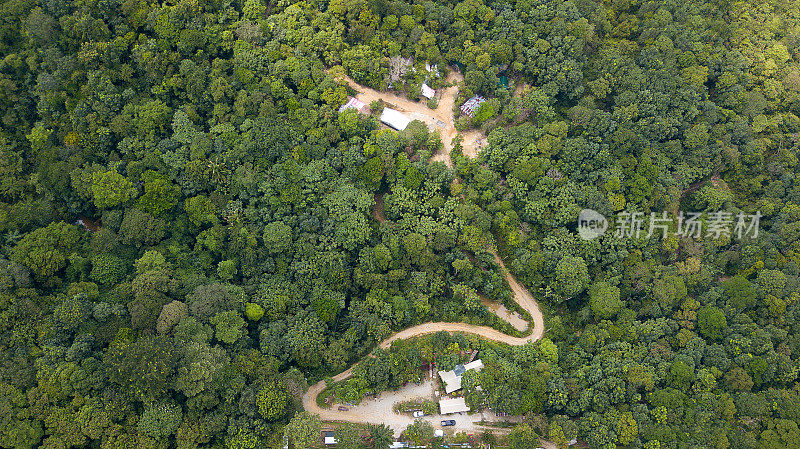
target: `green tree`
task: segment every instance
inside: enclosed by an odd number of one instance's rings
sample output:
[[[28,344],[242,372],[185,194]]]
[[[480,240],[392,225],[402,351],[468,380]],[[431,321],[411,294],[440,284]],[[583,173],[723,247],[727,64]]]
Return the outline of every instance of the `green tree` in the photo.
[[[96,206],[101,209],[108,209],[113,208],[127,202],[136,195],[136,190],[130,181],[116,171],[112,170],[103,172],[96,172],[91,175],[91,191],[92,197]]]
[[[256,403],[258,410],[262,417],[268,421],[274,421],[284,416],[287,410],[289,396],[285,390],[275,383],[271,383],[261,388],[256,397]]]
[[[722,311],[716,307],[707,305],[700,310],[697,315],[697,320],[700,332],[705,337],[714,340],[720,340],[723,336],[723,332],[727,325],[726,317]]]
[[[180,406],[176,404],[164,403],[158,403],[146,407],[138,423],[138,428],[139,434],[156,439],[164,438],[174,434],[180,425],[182,420],[182,410]]]
[[[157,217],[174,208],[178,203],[180,192],[179,187],[171,182],[166,176],[151,170],[150,170],[141,175],[144,182],[144,193],[139,199],[138,206],[148,213]]]
[[[375,449],[388,449],[394,439],[394,434],[392,429],[388,426],[384,424],[378,425],[370,425],[369,428],[370,448]]]
[[[309,449],[317,446],[320,437],[321,427],[321,423],[319,416],[303,411],[295,415],[286,426],[284,430],[285,437],[290,440],[296,449]]]
[[[429,421],[418,419],[406,428],[404,432],[405,435],[409,440],[418,445],[425,444],[434,437],[434,430]]]
[[[620,290],[616,287],[604,281],[593,284],[589,291],[590,297],[590,306],[593,313],[598,317],[602,319],[610,319],[617,315],[624,305],[620,297]]]
[[[556,279],[555,289],[560,295],[562,299],[573,297],[581,293],[585,288],[589,280],[588,269],[584,259],[580,257],[565,256],[559,260],[556,266],[555,273],[555,281]]]
[[[243,329],[245,325],[245,321],[244,320],[237,311],[230,310],[230,311],[221,312],[210,318],[211,324],[215,326],[215,337],[224,343],[231,344],[235,343],[235,342],[244,335]]]
[[[56,274],[67,266],[68,255],[75,250],[80,237],[78,229],[74,226],[61,222],[50,224],[46,227],[37,229],[25,235],[15,247],[11,259],[31,269],[36,276],[43,278]]]

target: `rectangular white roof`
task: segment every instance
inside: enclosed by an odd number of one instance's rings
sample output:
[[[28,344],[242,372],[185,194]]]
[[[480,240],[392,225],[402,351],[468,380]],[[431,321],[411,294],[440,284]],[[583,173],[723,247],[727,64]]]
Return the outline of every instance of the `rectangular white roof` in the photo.
[[[423,83],[421,87],[421,95],[429,99],[434,97],[435,93],[435,90],[431,88],[425,83]]]
[[[389,108],[384,108],[382,113],[380,117],[380,121],[385,124],[399,131],[401,131],[405,129],[411,121],[406,115],[396,110]]]
[[[439,401],[440,409],[440,413],[444,415],[449,414],[469,411],[470,409],[467,405],[463,396],[458,398],[448,399],[443,399]]]
[[[474,361],[464,365],[465,371],[467,371],[473,369],[477,371],[480,371],[484,366],[481,359],[478,359]]]

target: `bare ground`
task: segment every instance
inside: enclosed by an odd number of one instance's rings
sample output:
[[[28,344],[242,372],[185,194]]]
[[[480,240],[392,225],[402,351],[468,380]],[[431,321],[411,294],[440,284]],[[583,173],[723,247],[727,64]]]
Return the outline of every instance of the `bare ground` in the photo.
[[[348,76],[340,74],[339,79],[344,81],[359,93],[355,97],[368,104],[380,100],[397,110],[408,114],[411,119],[419,120],[425,123],[431,131],[439,131],[442,139],[443,149],[432,156],[432,161],[442,161],[451,168],[450,150],[452,150],[452,141],[458,133],[455,127],[455,119],[453,113],[454,104],[458,94],[457,84],[441,90],[438,102],[438,107],[434,110],[428,108],[426,102],[416,102],[389,92],[382,92],[360,85]],[[485,143],[485,137],[478,131],[473,130],[466,133],[463,144],[465,153],[474,158],[477,154],[477,148],[476,139],[482,139]],[[449,83],[457,83],[463,80],[463,76],[459,73],[452,71],[445,80]]]

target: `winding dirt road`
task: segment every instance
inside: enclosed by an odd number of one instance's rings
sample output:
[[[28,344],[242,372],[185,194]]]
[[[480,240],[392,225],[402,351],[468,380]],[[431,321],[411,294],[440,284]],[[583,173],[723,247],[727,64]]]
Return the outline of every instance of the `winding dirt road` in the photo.
[[[500,258],[495,253],[495,260],[500,266],[518,304],[523,308],[528,311],[533,319],[533,328],[531,334],[525,337],[516,337],[510,336],[490,327],[453,322],[438,322],[421,324],[396,333],[380,343],[379,348],[389,348],[394,341],[442,331],[449,332],[461,332],[474,334],[486,339],[517,346],[540,340],[544,333],[544,320],[538,304],[529,291],[519,284],[508,272]],[[317,403],[317,396],[327,387],[323,380],[309,387],[302,400],[305,411],[321,416],[321,420],[355,422],[370,422],[369,417],[365,417],[357,410],[341,411],[319,407]],[[354,365],[345,371],[332,377],[334,382],[342,381],[352,376]]]

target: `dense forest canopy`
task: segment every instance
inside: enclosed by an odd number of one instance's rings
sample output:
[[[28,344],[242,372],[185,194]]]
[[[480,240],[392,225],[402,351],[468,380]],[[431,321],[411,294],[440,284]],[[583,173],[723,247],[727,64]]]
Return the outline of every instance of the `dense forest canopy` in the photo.
[[[800,4],[789,0],[611,0],[429,1],[377,0],[287,1],[3,0],[0,14],[0,448],[283,448],[285,436],[298,448],[319,444],[319,422],[297,402],[307,384],[348,368],[393,332],[428,321],[463,321],[515,332],[481,304],[481,297],[514,305],[492,251],[497,251],[516,278],[537,295],[548,314],[547,340],[513,349],[458,334],[399,343],[361,365],[342,395],[399,387],[435,355],[446,368],[464,348],[481,350],[487,368],[465,380],[467,402],[526,417],[505,442],[515,449],[536,448],[537,434],[563,447],[574,437],[594,448],[800,448],[800,178]],[[416,121],[400,133],[382,128],[375,116],[337,111],[352,92],[330,74],[341,70],[362,85],[418,98],[423,80],[442,88],[445,78],[424,70],[425,64],[463,73],[456,106],[478,93],[488,99],[472,117],[459,117],[459,129],[479,129],[489,141],[476,160],[465,156],[457,142],[450,166],[429,159],[443,148],[441,138]],[[758,237],[581,239],[575,231],[578,213],[586,207],[609,217],[621,212],[722,211],[762,215]],[[416,69],[390,82],[390,60],[410,57]]]

